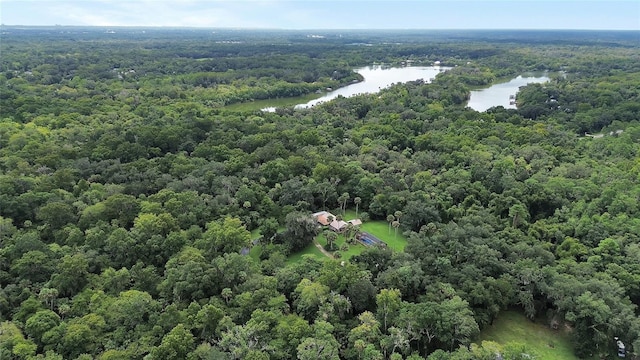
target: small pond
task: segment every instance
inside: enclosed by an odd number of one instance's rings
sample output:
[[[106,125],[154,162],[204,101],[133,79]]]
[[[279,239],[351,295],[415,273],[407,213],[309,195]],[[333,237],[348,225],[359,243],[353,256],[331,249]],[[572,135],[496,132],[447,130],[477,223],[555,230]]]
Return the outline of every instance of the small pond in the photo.
[[[495,84],[487,88],[472,91],[467,106],[477,111],[482,112],[492,107],[501,106],[514,109],[516,108],[515,97],[520,87],[532,83],[543,83],[551,80],[546,76],[519,76],[507,82]]]

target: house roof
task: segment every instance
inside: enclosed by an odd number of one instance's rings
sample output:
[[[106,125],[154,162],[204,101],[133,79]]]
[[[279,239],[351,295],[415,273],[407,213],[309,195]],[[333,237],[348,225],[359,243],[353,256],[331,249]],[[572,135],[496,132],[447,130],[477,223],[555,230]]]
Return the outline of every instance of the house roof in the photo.
[[[340,231],[345,228],[349,224],[354,225],[354,226],[363,224],[360,219],[354,219],[347,222],[340,220],[341,221],[336,220],[336,216],[326,211],[321,211],[316,213],[312,214],[316,221],[320,224],[324,226],[328,226],[335,231]],[[331,216],[332,221],[328,221]]]
[[[330,224],[329,220],[327,219],[331,216],[334,220],[336,218],[334,215],[326,211],[320,211],[322,212],[314,213],[313,215],[317,222],[325,226]]]
[[[347,222],[340,220],[341,221],[333,220],[329,225],[331,228],[338,231],[342,229],[347,226]]]

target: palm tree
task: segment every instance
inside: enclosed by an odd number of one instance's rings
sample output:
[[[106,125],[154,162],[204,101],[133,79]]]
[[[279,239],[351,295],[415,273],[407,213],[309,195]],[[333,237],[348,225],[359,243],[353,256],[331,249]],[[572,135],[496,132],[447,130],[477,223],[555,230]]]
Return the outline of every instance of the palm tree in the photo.
[[[228,304],[230,299],[233,297],[233,293],[231,289],[229,288],[224,288],[221,293],[221,296],[226,300],[224,301]]]
[[[356,240],[357,235],[359,234],[361,229],[360,225],[353,225],[352,229],[352,233],[350,237],[352,241],[353,244],[357,243]]]
[[[337,239],[338,235],[335,232],[331,231],[325,231],[324,234],[327,241],[327,245],[329,245],[331,251],[332,249],[333,251],[334,244]]]
[[[392,226],[394,227],[395,231],[395,235],[394,239],[397,239],[397,235],[398,227],[400,226],[400,222],[396,220],[397,221],[393,221]]]
[[[350,223],[347,223],[344,236],[345,236],[345,241],[346,243],[350,243],[350,242],[354,228],[354,225]]]
[[[397,221],[399,221],[401,217],[404,214],[400,211],[395,211],[394,215]]]
[[[359,205],[361,202],[361,198],[359,197],[355,197],[354,199],[354,203],[356,206],[356,220],[358,217],[358,211]]]
[[[395,219],[394,215],[388,215],[386,219],[389,224],[389,236],[390,234],[391,226]]]
[[[343,216],[346,210],[346,204],[350,197],[349,193],[345,192],[338,198],[338,201],[341,207],[343,214]]]

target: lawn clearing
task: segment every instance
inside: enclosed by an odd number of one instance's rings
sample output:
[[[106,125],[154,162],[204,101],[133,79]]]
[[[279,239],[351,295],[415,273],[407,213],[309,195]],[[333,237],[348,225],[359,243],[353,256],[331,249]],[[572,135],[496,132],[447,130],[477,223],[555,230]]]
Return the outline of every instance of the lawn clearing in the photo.
[[[302,260],[303,255],[311,255],[315,257],[320,260],[324,260],[328,258],[318,250],[315,244],[311,243],[301,251],[291,254],[287,257],[286,264],[288,265]],[[262,245],[258,244],[251,247],[249,254],[251,258],[260,263],[260,257],[262,253]]]
[[[364,222],[361,229],[373,235],[386,243],[388,247],[394,251],[402,252],[407,244],[407,240],[405,236],[401,233],[399,228],[398,231],[397,238],[395,235],[395,229],[391,228],[391,232],[389,232],[389,227],[387,221],[370,221]]]
[[[544,324],[533,322],[517,311],[509,310],[501,313],[491,326],[489,326],[482,331],[476,343],[480,344],[483,341],[493,341],[502,345],[511,342],[521,343],[537,355],[536,359],[541,360],[578,360],[578,357],[574,355],[572,347],[567,333],[561,330],[554,330]]]
[[[339,251],[341,255],[340,259],[347,260],[356,255],[360,254],[365,248],[365,246],[359,243],[353,245],[349,244],[349,250],[345,251],[339,250],[344,243],[345,245],[345,238],[343,234],[339,234],[339,235],[333,246],[334,251]],[[327,246],[327,241],[323,233],[321,233],[316,237],[316,241],[322,245],[326,250],[331,252]]]
[[[249,254],[249,256],[257,262],[261,261],[260,260],[260,257],[262,253],[262,247],[259,245],[255,245],[251,247]]]
[[[398,228],[397,238],[393,226],[390,231],[388,222],[381,220],[369,220],[362,223],[361,230],[369,233],[386,243],[388,247],[394,251],[403,251],[407,244],[407,238],[401,233],[402,229]],[[356,215],[354,210],[347,210],[344,216],[345,220],[355,219]]]
[[[286,261],[287,266],[288,265],[301,261],[304,255],[311,255],[315,257],[319,260],[325,260],[329,258],[323,255],[320,251],[315,245],[314,243],[310,243],[309,245],[302,250],[296,253],[289,255]]]

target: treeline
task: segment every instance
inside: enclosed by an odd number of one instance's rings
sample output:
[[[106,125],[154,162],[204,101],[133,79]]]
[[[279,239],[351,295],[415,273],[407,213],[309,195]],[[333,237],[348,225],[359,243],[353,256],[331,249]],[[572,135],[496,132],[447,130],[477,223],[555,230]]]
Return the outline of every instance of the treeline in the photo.
[[[344,53],[315,60],[291,45],[287,54],[261,53],[203,60],[174,57],[188,46],[198,48],[200,43],[164,39],[152,47],[137,39],[72,44],[26,36],[1,42],[0,80],[0,358],[14,359],[487,359],[501,351],[507,360],[537,355],[519,344],[470,345],[504,308],[517,307],[529,316],[570,329],[577,356],[583,357],[615,355],[614,335],[623,339],[631,358],[640,350],[640,166],[639,79],[637,48],[592,46],[520,45],[457,40],[451,43],[426,42],[358,47],[330,44]],[[431,48],[441,61],[458,66],[429,84],[419,81],[397,85],[374,95],[341,98],[309,110],[281,109],[275,113],[235,113],[219,107],[245,91],[256,95],[270,87],[313,86],[314,81],[352,81],[351,66],[387,53],[387,60],[418,56],[418,48]],[[345,194],[348,207],[359,197],[359,208],[375,220],[394,215],[410,242],[402,254],[374,247],[345,262],[307,258],[289,264],[286,257],[309,244],[318,231],[310,213],[343,205]],[[561,71],[548,84],[527,86],[518,94],[519,110],[493,108],[482,114],[465,107],[470,87],[488,83],[505,75],[544,69]],[[254,241],[250,231],[260,229],[263,250],[259,261],[240,253]],[[123,62],[125,49],[139,48],[125,61],[139,63],[134,72]],[[70,59],[67,69],[52,63],[62,56]],[[248,44],[225,44],[227,48],[249,51]],[[212,64],[226,62],[228,69],[218,73]],[[584,132],[603,134],[598,138],[582,137]],[[165,63],[164,75],[152,68]],[[312,72],[308,65],[325,62]]]

